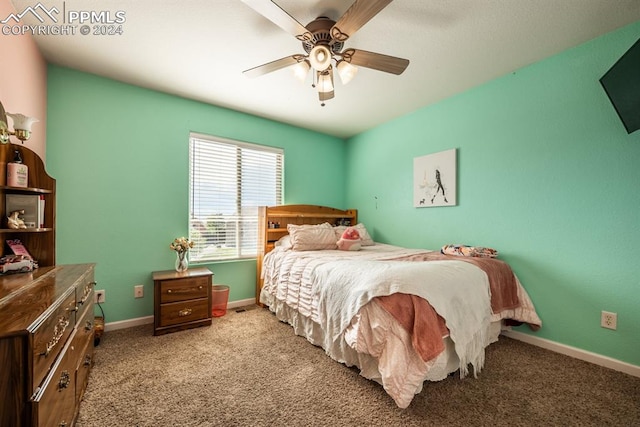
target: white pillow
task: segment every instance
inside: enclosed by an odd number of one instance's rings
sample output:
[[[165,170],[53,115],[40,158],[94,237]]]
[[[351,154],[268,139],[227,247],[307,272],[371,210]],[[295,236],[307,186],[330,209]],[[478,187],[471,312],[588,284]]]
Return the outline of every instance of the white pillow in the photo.
[[[363,223],[358,223],[357,225],[353,226],[358,232],[362,241],[360,246],[371,246],[375,245],[375,243],[367,231]],[[346,230],[347,226],[334,226],[334,232],[337,240],[339,240],[345,230]]]
[[[314,225],[302,225],[288,224],[287,229],[291,237],[292,249],[298,251],[322,250],[329,249],[337,249],[337,240],[332,226],[328,223]]]
[[[285,235],[275,242],[274,246],[277,247],[282,247],[282,249],[289,249],[292,247],[291,238],[289,235]]]

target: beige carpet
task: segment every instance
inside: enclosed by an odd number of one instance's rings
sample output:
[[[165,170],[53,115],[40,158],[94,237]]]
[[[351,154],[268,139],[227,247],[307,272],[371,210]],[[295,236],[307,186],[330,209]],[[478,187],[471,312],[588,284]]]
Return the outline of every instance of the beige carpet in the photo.
[[[485,368],[478,378],[459,379],[457,374],[437,383],[428,383],[407,409],[399,409],[378,384],[359,376],[357,371],[331,360],[321,349],[294,335],[291,327],[278,321],[268,310],[254,307],[242,312],[229,311],[226,316],[214,319],[213,326],[153,337],[151,325],[106,333],[96,351],[96,361],[80,411],[77,425],[81,427],[100,426],[487,426],[640,426],[640,379],[561,355],[504,337],[488,348]]]

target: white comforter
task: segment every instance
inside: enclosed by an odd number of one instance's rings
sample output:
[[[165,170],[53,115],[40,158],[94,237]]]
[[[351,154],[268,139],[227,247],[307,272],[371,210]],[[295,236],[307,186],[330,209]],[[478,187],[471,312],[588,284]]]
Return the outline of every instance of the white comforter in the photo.
[[[463,376],[469,363],[473,364],[475,374],[481,369],[484,359],[484,347],[497,339],[500,329],[490,322],[509,317],[520,321],[539,325],[540,321],[524,289],[518,282],[518,293],[522,307],[500,313],[491,313],[488,280],[485,273],[476,266],[460,261],[405,262],[397,261],[375,262],[425,252],[380,244],[355,252],[346,252],[333,250],[301,252],[278,248],[265,256],[263,271],[264,284],[260,299],[281,319],[293,325],[297,333],[317,345],[321,345],[332,358],[346,364],[360,367],[362,376],[379,381],[388,393],[401,408],[408,406],[415,394],[421,392],[424,380],[440,380],[460,367]],[[389,295],[395,292],[408,293],[424,297],[445,320],[452,340],[447,340],[447,350],[436,359],[424,362],[413,348],[410,335],[393,318],[372,299],[377,296]]]
[[[468,363],[473,364],[475,374],[482,369],[484,358],[485,337],[490,322],[491,311],[488,278],[481,269],[462,261],[436,261],[424,262],[402,261],[357,261],[348,262],[338,261],[330,262],[317,267],[313,275],[312,286],[318,297],[322,329],[333,342],[344,332],[359,309],[375,297],[401,293],[417,295],[429,301],[437,313],[444,318],[460,362],[461,375],[466,376]]]

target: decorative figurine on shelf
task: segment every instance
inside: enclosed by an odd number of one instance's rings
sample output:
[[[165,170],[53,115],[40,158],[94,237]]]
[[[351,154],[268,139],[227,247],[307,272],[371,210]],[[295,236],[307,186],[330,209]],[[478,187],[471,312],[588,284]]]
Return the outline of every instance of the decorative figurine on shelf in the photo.
[[[7,219],[8,228],[13,229],[25,229],[27,228],[23,220],[18,216],[23,215],[24,215],[24,210],[17,210],[11,212]]]
[[[175,239],[170,245],[170,249],[174,250],[177,256],[175,266],[176,271],[181,272],[185,272],[188,268],[188,260],[186,255],[190,248],[193,248],[194,244],[193,242],[184,237],[180,237]]]

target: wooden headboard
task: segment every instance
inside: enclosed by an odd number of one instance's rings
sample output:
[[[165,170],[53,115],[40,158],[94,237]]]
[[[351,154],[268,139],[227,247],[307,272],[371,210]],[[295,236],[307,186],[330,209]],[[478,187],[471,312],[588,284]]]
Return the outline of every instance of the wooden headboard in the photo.
[[[320,224],[326,222],[336,225],[343,221],[348,221],[349,224],[354,225],[357,223],[357,210],[352,209],[348,210],[342,210],[323,206],[311,205],[281,205],[272,207],[264,206],[258,208],[258,238],[256,303],[259,303],[259,298],[262,286],[261,272],[264,255],[273,249],[276,241],[288,234],[287,225],[292,224],[300,225],[305,224]]]

